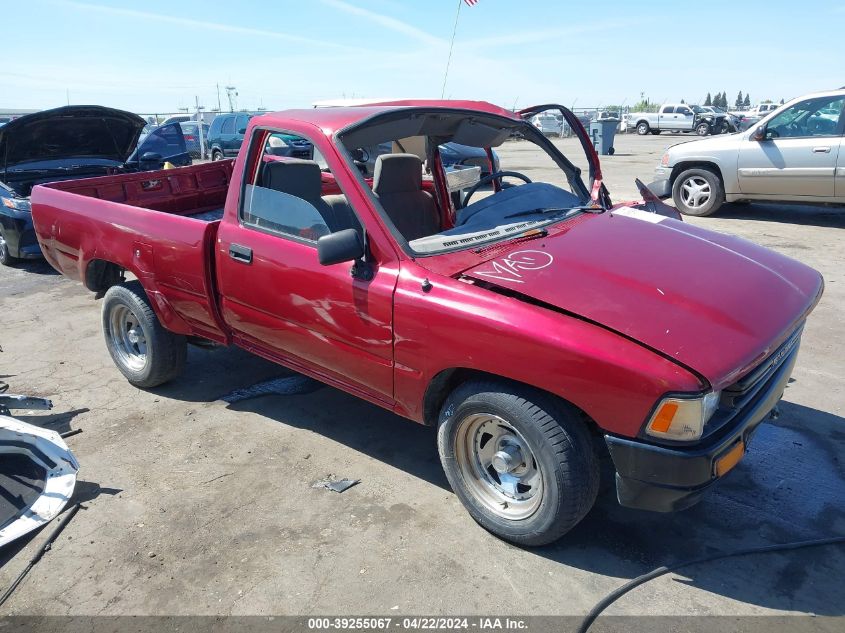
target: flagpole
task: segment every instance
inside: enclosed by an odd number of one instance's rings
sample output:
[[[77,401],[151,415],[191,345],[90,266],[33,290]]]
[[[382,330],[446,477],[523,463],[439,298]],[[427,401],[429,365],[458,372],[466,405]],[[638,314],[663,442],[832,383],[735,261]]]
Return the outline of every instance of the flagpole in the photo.
[[[444,77],[441,93],[441,99],[444,99],[445,91],[452,54],[458,21],[462,3],[463,5],[464,0],[457,0],[457,10],[450,45]]]

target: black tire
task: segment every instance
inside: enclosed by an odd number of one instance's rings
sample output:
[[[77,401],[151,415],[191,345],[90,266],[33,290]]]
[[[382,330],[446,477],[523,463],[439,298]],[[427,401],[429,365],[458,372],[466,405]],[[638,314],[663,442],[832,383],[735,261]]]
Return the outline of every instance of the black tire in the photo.
[[[0,229],[0,264],[7,266],[15,265],[19,260],[15,257],[11,255],[7,241],[6,241],[4,232]]]
[[[724,187],[720,176],[712,170],[704,168],[692,168],[679,174],[673,183],[672,192],[673,200],[678,210],[685,215],[701,217],[712,215],[721,207],[725,200]],[[709,196],[707,200],[698,205],[693,204],[688,191],[684,191],[685,184],[691,187],[700,185],[704,181],[709,187]]]
[[[608,147],[608,155],[612,156],[613,155],[615,154],[615,149],[614,147],[610,147],[609,149]]]
[[[504,382],[472,382],[459,386],[447,399],[439,416],[438,447],[443,468],[451,486],[472,517],[484,528],[503,539],[522,546],[539,546],[555,541],[575,526],[591,509],[597,496],[599,481],[598,462],[589,432],[578,411],[569,405],[540,391]],[[482,451],[485,446],[485,428],[502,433],[488,449],[493,452],[500,440],[507,442],[510,437],[525,443],[528,449],[517,452],[522,460],[517,467],[539,472],[540,478],[534,487],[511,483],[515,495],[537,494],[538,498],[530,497],[523,517],[508,513],[523,511],[524,501],[513,497],[509,506],[507,496],[491,482],[496,481],[503,485],[502,473],[489,464],[485,468],[472,445]],[[468,434],[476,438],[481,437],[480,442],[466,439]],[[480,429],[473,434],[469,432],[472,428]]]
[[[649,133],[650,129],[649,125],[646,121],[642,121],[637,124],[636,128],[637,134],[643,136]]]
[[[116,366],[132,385],[145,389],[152,388],[167,382],[180,375],[184,368],[187,351],[186,337],[169,332],[159,322],[140,283],[135,280],[121,285],[112,286],[105,294],[102,311],[102,326],[107,348]],[[136,325],[127,332],[123,332],[131,321]],[[133,333],[137,340],[130,343]]]
[[[216,161],[223,160],[224,156],[221,151],[218,150],[214,150],[211,155],[211,159],[212,161]]]
[[[705,122],[702,122],[697,125],[695,129],[696,134],[700,136],[705,136],[711,134],[711,128],[709,124]]]
[[[653,135],[660,135],[662,131],[663,130],[655,129],[651,129],[650,132]]]

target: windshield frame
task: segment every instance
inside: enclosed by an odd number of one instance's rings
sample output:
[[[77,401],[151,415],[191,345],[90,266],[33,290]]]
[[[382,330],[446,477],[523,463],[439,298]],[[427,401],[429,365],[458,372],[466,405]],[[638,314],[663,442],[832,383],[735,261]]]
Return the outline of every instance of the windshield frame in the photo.
[[[542,148],[563,173],[573,190],[573,194],[578,196],[584,206],[592,202],[591,186],[586,185],[582,177],[583,170],[570,161],[555,145],[526,118],[511,118],[497,114],[463,108],[456,108],[408,106],[375,114],[335,131],[331,138],[337,152],[346,164],[347,170],[356,181],[360,191],[371,203],[381,222],[405,254],[413,258],[429,258],[507,242],[527,231],[544,228],[579,215],[581,211],[566,217],[550,217],[511,235],[497,239],[452,247],[432,252],[422,252],[414,250],[406,239],[396,228],[362,173],[356,166],[351,153],[343,138],[352,132],[374,125],[379,119],[394,117],[400,112],[407,117],[423,115],[462,115],[468,118],[482,118],[502,121],[503,125],[520,131],[525,139]],[[438,142],[433,149],[435,165],[431,167],[443,169]],[[445,181],[445,172],[438,178],[435,173],[434,181],[438,198],[441,193],[440,188]],[[589,156],[584,152],[589,163]]]

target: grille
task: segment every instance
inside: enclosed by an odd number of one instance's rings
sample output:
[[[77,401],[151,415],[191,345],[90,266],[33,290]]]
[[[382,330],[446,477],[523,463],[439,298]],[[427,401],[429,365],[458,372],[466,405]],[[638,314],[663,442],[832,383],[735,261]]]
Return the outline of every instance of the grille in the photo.
[[[792,360],[798,348],[803,327],[803,323],[790,338],[752,370],[736,382],[722,390],[718,409],[705,427],[703,437],[711,436],[727,426],[735,419],[757,403],[758,398],[767,395],[771,389],[776,387],[775,381],[780,380],[785,382],[790,376],[778,376],[779,371],[784,365]]]

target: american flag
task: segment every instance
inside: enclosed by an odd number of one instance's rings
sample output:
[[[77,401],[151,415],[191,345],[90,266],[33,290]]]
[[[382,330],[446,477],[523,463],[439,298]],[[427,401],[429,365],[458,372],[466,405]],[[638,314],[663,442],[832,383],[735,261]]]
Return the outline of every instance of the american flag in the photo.
[[[467,5],[471,7],[477,4],[478,0],[464,0],[464,1]]]

